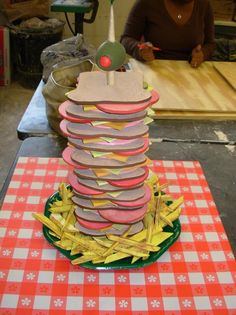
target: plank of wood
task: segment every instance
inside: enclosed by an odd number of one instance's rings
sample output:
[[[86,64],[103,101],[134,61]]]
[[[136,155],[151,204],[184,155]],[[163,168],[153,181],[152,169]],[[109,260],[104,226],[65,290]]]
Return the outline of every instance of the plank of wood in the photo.
[[[157,60],[147,63],[143,63],[133,59],[130,59],[130,63],[133,70],[143,72],[144,80],[156,90],[160,95],[160,100],[152,107],[157,110],[174,110],[179,111],[183,110],[187,111],[206,112],[236,112],[236,92],[216,70],[212,62],[205,62],[197,69],[192,68],[186,61],[164,60]]]
[[[213,62],[214,67],[223,77],[236,91],[236,63],[234,62]]]
[[[154,119],[184,119],[205,120],[236,120],[236,113],[232,113],[212,112],[206,112],[186,111],[178,111],[160,110],[155,110],[155,114],[151,116]]]

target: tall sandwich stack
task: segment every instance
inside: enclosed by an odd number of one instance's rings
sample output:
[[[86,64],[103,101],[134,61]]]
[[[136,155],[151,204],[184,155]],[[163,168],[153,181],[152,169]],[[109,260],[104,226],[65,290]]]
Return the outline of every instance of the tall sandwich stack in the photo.
[[[134,72],[114,72],[114,85],[107,84],[107,73],[99,71],[81,73],[78,79],[78,85],[76,89],[68,93],[68,100],[61,105],[59,110],[64,119],[61,124],[61,129],[68,139],[68,146],[63,153],[64,160],[73,167],[73,171],[69,176],[69,182],[73,189],[74,195],[72,199],[76,206],[75,212],[77,220],[76,227],[83,233],[90,235],[103,235],[108,234],[121,235],[128,230],[128,235],[136,234],[143,229],[143,219],[147,211],[152,192],[146,181],[149,175],[149,161],[145,154],[149,147],[147,119],[147,108],[158,100],[157,92],[143,89],[142,74]]]
[[[108,40],[101,45],[97,51],[96,60],[97,65],[102,71],[83,72],[79,75],[77,88],[67,94],[68,100],[61,104],[59,111],[63,119],[60,125],[61,130],[68,139],[68,145],[62,155],[64,159],[68,164],[73,166],[68,181],[73,191],[63,183],[59,186],[59,196],[50,198],[46,206],[45,216],[40,213],[33,216],[42,222],[46,228],[46,238],[71,259],[72,264],[85,264],[84,266],[94,268],[94,264],[98,264],[96,268],[104,268],[104,264],[115,263],[112,268],[127,268],[135,266],[135,262],[142,258],[141,266],[154,262],[178,237],[180,233],[180,225],[177,220],[180,214],[180,206],[183,201],[182,197],[174,201],[171,196],[162,192],[169,184],[160,185],[157,175],[151,173],[149,166],[150,162],[145,154],[149,150],[148,117],[149,106],[158,101],[158,94],[153,90],[144,89],[142,74],[132,71],[125,72],[115,71],[122,68],[126,56],[124,47],[114,39],[113,0],[110,0],[111,4],[109,32]],[[120,261],[128,257],[128,261]]]
[[[111,0],[108,39],[97,49],[96,60],[97,65],[102,71],[87,72],[81,73],[78,79],[78,84],[76,89],[67,93],[68,100],[60,106],[60,113],[64,118],[60,126],[62,131],[68,138],[69,145],[63,153],[64,160],[73,166],[74,170],[69,177],[69,182],[73,189],[74,195],[72,199],[76,206],[75,214],[77,219],[76,228],[82,233],[94,236],[109,234],[118,235],[134,235],[143,229],[143,219],[148,208],[148,204],[152,194],[149,187],[145,182],[149,176],[148,160],[145,154],[149,147],[148,130],[145,119],[147,115],[147,109],[159,99],[155,91],[150,92],[143,88],[143,79],[142,74],[135,72],[120,72],[115,70],[120,69],[124,62],[126,55],[124,47],[115,40],[113,1]]]

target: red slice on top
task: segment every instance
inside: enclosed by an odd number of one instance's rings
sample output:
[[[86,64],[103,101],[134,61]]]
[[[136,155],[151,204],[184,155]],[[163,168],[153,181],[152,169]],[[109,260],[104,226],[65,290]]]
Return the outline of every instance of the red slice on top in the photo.
[[[128,104],[123,103],[119,103],[101,104],[96,104],[97,108],[102,111],[107,113],[114,114],[129,114],[139,112],[144,110],[148,107],[155,103],[159,100],[159,96],[157,92],[153,90],[151,92],[151,99],[140,103],[126,103]]]

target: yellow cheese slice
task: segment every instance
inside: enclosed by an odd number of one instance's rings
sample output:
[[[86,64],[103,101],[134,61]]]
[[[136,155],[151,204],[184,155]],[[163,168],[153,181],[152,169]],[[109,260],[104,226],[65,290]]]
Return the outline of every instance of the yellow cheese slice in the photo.
[[[146,118],[145,116],[144,123],[146,125],[147,125],[151,123],[152,121],[153,123],[153,119],[147,116]]]
[[[101,137],[101,139],[109,143],[110,143],[116,140],[115,138],[105,137]]]
[[[105,125],[107,126],[114,129],[121,130],[126,127],[126,125],[129,123],[119,122],[109,122]]]
[[[118,154],[109,153],[106,157],[110,159],[119,160],[117,161],[125,162],[127,161],[129,157],[127,156],[118,155]]]
[[[88,138],[86,139],[82,139],[82,140],[84,144],[95,143],[101,142],[101,138]]]
[[[152,116],[155,115],[155,111],[150,108],[149,107],[147,112],[148,116]]]
[[[111,174],[110,173],[110,170],[106,169],[92,169],[94,173],[95,173],[97,177],[101,177],[107,175]]]
[[[110,173],[117,175],[119,175],[121,173],[121,169],[112,169],[111,168]]]
[[[104,206],[110,204],[111,204],[113,203],[108,200],[91,200],[94,207]]]
[[[93,157],[102,157],[106,155],[109,155],[111,153],[107,152],[102,152],[94,151],[90,151]]]
[[[90,123],[94,126],[102,125],[107,123],[109,122],[103,121],[94,121]]]
[[[99,186],[103,186],[108,184],[108,182],[106,181],[97,180],[96,182],[98,185]]]
[[[98,108],[94,105],[83,105],[83,108],[85,112],[88,111],[95,110]]]
[[[118,192],[107,192],[107,195],[109,195],[113,197],[117,197],[123,192],[120,191]]]

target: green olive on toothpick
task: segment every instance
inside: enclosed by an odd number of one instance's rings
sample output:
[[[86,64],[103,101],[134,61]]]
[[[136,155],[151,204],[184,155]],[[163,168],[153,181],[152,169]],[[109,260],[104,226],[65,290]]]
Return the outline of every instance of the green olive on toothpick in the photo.
[[[115,36],[114,15],[113,4],[114,0],[109,0],[110,4],[110,16],[109,23],[108,38],[105,42],[101,44],[97,51],[95,58],[96,63],[99,68],[107,72],[107,85],[111,86],[115,84],[115,76],[114,71],[122,67],[125,61],[126,53],[125,49],[122,44],[115,40]]]
[[[126,57],[126,53],[124,47],[120,43],[116,41],[112,42],[108,40],[101,44],[97,51],[95,59],[97,64],[99,68],[105,71],[110,71],[119,69],[122,66],[124,62]]]

